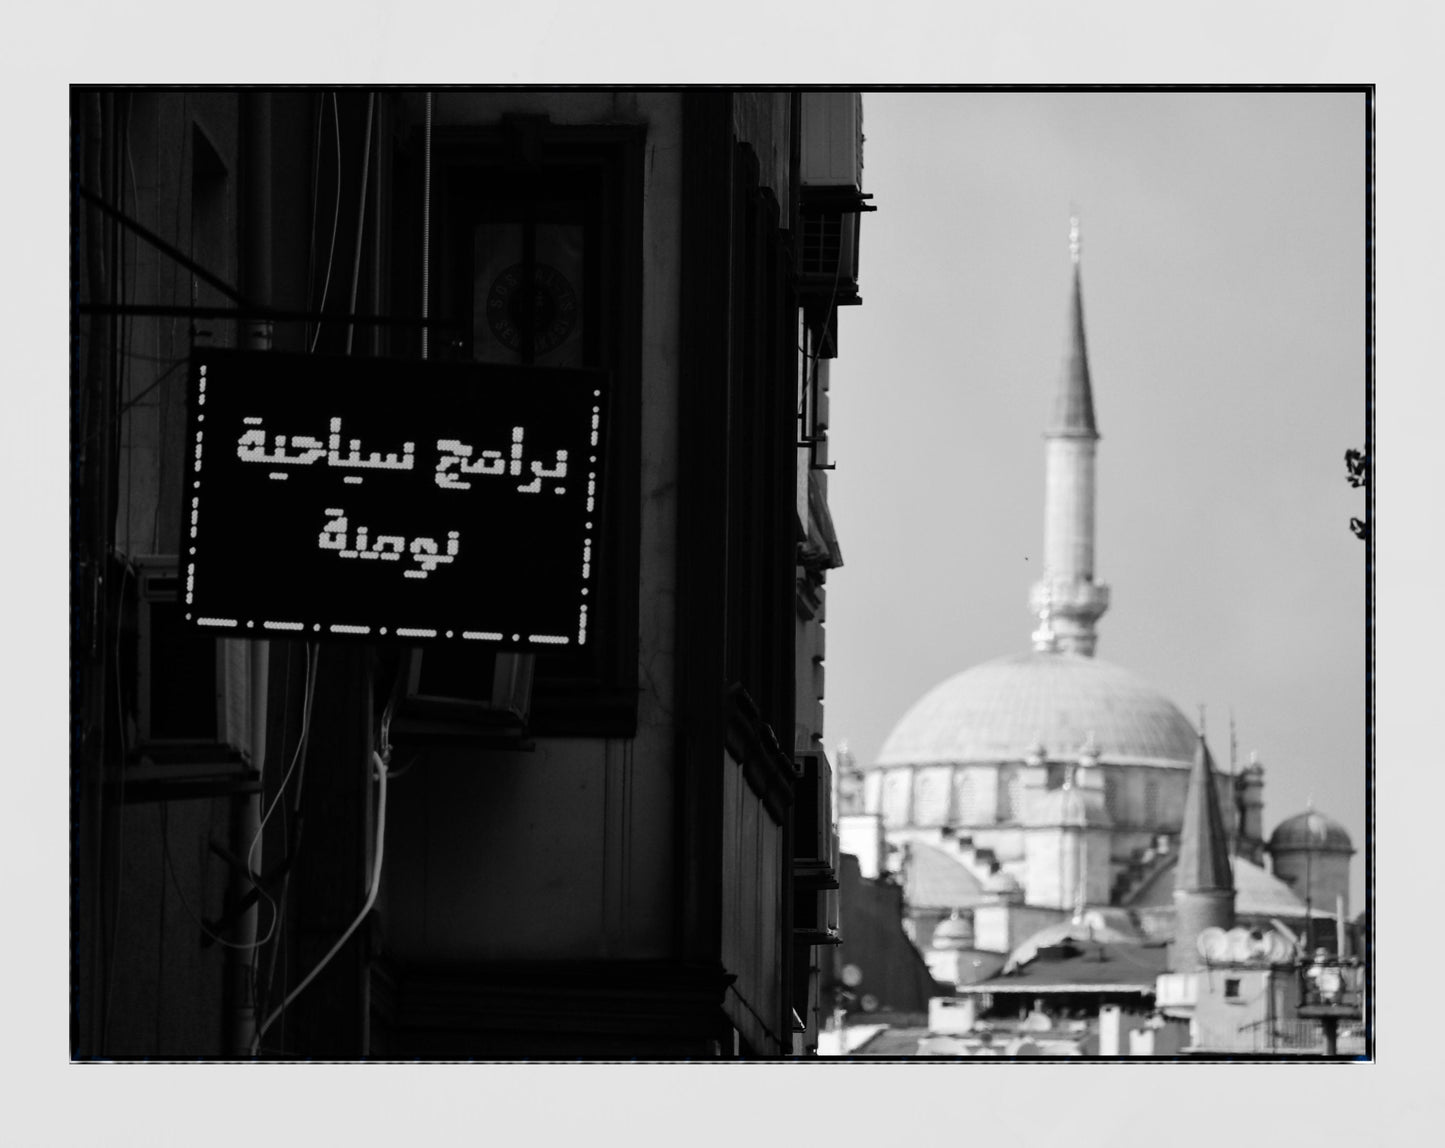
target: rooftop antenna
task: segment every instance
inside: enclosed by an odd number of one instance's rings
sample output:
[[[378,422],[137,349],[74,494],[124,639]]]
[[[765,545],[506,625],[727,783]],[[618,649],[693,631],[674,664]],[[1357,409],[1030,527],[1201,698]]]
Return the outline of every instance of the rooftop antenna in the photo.
[[[1231,705],[1229,712],[1229,728],[1230,734],[1229,757],[1229,775],[1230,779],[1229,790],[1233,815],[1230,820],[1229,837],[1229,853],[1232,857],[1236,853],[1238,833],[1241,819],[1241,811],[1238,798],[1236,768],[1237,742],[1234,715]]]

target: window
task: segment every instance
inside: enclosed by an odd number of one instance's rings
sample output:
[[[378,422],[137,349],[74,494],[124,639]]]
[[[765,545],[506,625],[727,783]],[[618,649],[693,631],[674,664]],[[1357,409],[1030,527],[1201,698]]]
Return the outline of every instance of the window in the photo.
[[[1229,978],[1225,980],[1224,989],[1224,998],[1238,1000],[1240,997],[1240,980],[1236,978]]]
[[[985,825],[992,822],[991,811],[984,809],[979,782],[974,770],[960,769],[955,778],[955,820],[961,825]]]
[[[494,126],[437,131],[433,142],[432,314],[447,324],[431,336],[432,357],[530,365],[604,369],[612,375],[610,434],[603,461],[602,524],[596,561],[601,572],[593,621],[599,639],[586,648],[536,656],[529,732],[542,736],[630,736],[635,732],[637,695],[641,265],[641,160],[644,129],[630,126],[560,126],[542,117],[517,116]],[[413,192],[420,189],[420,147],[410,157]],[[420,260],[401,257],[397,266],[419,266]]]
[[[1151,777],[1144,782],[1144,816],[1145,824],[1152,828],[1158,827],[1160,822],[1159,795],[1159,782]]]
[[[1105,808],[1112,821],[1116,824],[1122,823],[1123,815],[1120,787],[1122,782],[1111,769],[1105,776],[1104,792]]]
[[[883,784],[882,803],[882,811],[884,824],[889,827],[901,827],[909,824],[909,812],[912,783],[912,770],[907,767],[887,771]]]
[[[1023,774],[1017,767],[1011,767],[1004,770],[999,788],[998,821],[1006,823],[1013,822],[1021,818],[1023,799]]]

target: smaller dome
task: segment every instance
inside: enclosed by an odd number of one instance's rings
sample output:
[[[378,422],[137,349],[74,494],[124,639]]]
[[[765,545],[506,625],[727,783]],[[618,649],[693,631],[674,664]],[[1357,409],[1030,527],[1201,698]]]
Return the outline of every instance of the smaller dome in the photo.
[[[1310,850],[1318,852],[1338,852],[1354,854],[1355,850],[1347,831],[1336,821],[1311,809],[1286,819],[1277,826],[1271,836],[1267,848],[1271,853]]]
[[[1017,879],[1003,869],[999,869],[990,875],[983,883],[983,891],[988,899],[996,901],[1013,901],[1021,899],[1023,890]]]
[[[971,919],[956,914],[941,922],[934,930],[931,945],[936,950],[968,950],[974,946],[974,931]]]

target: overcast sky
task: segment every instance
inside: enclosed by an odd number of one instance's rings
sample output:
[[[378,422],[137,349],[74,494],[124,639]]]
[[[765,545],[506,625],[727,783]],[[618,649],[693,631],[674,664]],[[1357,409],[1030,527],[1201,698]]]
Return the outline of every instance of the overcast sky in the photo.
[[[1194,719],[1204,703],[1210,747],[1221,767],[1229,762],[1229,713],[1234,713],[1241,765],[1255,749],[1266,768],[1266,831],[1310,801],[1345,825],[1357,847],[1351,909],[1363,908],[1365,777],[1365,548],[1347,525],[1366,503],[1346,482],[1343,454],[1365,438],[1365,97],[1355,93],[866,93],[864,182],[879,210],[863,219],[860,282],[864,305],[839,314],[839,357],[833,365],[831,502],[846,565],[829,577],[827,745],[843,740],[868,764],[908,707],[937,682],[984,660],[1029,649],[1028,587],[1041,571],[1045,416],[1066,343],[1071,203],[1081,212],[1084,312],[1099,431],[1096,577],[1112,587],[1112,605],[1100,622],[1098,656],[1134,670]]]

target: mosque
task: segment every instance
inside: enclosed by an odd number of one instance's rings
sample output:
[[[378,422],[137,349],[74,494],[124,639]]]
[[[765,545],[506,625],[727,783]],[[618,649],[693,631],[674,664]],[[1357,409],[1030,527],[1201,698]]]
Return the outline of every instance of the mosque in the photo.
[[[1233,925],[1270,931],[1280,926],[1301,945],[1335,945],[1338,921],[1348,920],[1352,842],[1342,826],[1310,808],[1264,833],[1264,768],[1255,757],[1241,770],[1215,770],[1202,735],[1169,698],[1130,671],[1095,656],[1098,622],[1110,605],[1109,591],[1095,573],[1095,463],[1098,441],[1083,317],[1078,220],[1071,229],[1072,288],[1065,358],[1047,426],[1043,573],[1028,599],[1036,621],[1030,650],[967,668],[928,691],[900,718],[874,762],[860,766],[839,755],[840,850],[858,857],[861,874],[901,885],[905,930],[941,982],[961,986],[1021,968],[1062,941],[1110,940],[1145,947],[1158,956],[1136,979],[1152,995],[1155,976],[1192,963],[1168,960],[1177,928],[1192,930],[1177,895],[1198,885],[1200,837],[1215,844],[1233,893]],[[1186,832],[1186,809],[1205,828]]]

